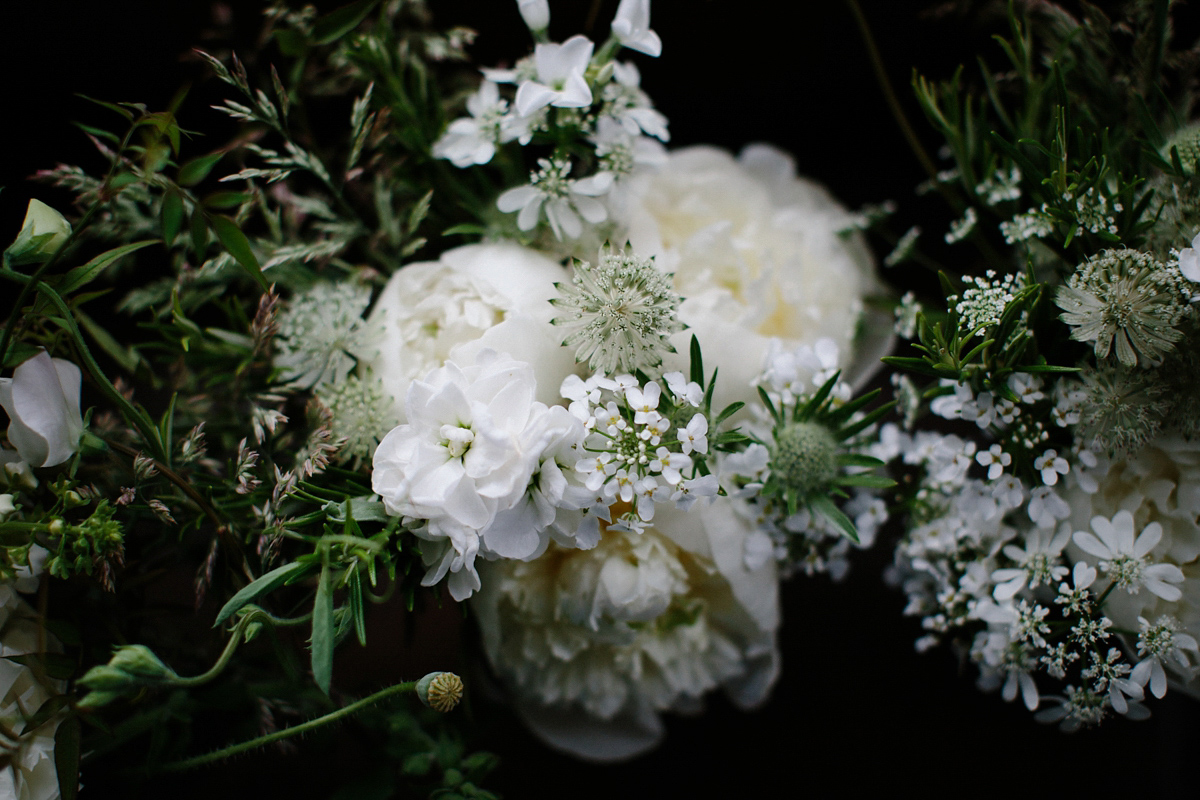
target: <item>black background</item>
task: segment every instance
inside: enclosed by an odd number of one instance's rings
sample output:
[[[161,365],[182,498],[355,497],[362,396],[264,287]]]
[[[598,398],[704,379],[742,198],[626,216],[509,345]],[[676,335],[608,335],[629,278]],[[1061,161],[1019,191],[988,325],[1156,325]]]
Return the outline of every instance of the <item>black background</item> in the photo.
[[[716,697],[703,718],[669,718],[666,743],[651,756],[621,766],[584,765],[548,751],[501,711],[477,745],[500,754],[502,765],[487,784],[509,797],[850,796],[911,792],[919,796],[1071,796],[1118,793],[1154,797],[1195,797],[1200,735],[1200,705],[1179,695],[1150,704],[1155,716],[1147,723],[1111,722],[1101,729],[1069,736],[1034,723],[1023,707],[974,689],[974,667],[961,668],[950,652],[914,653],[920,626],[901,615],[903,596],[882,584],[886,547],[859,556],[847,582],[800,578],[784,586],[783,675],[764,709],[743,714]],[[800,172],[819,179],[850,206],[893,198],[907,209],[922,174],[888,111],[852,18],[843,2],[756,0],[655,0],[653,25],[665,43],[661,60],[638,57],[644,87],[670,120],[674,146],[709,142],[735,150],[752,141],[771,141],[795,154]],[[114,119],[72,93],[164,107],[178,86],[201,75],[187,53],[212,23],[210,3],[196,0],[45,1],[0,5],[2,141],[0,160],[0,241],[16,235],[29,195],[53,202],[60,196],[24,180],[34,171],[64,160],[96,168],[99,162],[71,120],[109,124]],[[929,3],[904,0],[862,0],[896,90],[930,148],[937,148],[908,90],[912,68],[942,78],[977,52],[997,58],[986,27],[953,14],[918,19]],[[296,758],[260,755],[156,785],[146,796],[255,796],[257,791],[321,798],[355,765],[340,753]],[[528,38],[510,0],[432,0],[438,18],[475,27],[481,34],[474,51],[483,65],[523,53]],[[212,85],[195,90],[179,114],[184,128],[203,129],[224,123],[207,105],[221,96]],[[559,41],[583,28],[585,0],[552,0],[552,34]],[[100,769],[84,775],[84,797],[124,796],[131,787]],[[227,4],[245,47],[258,31],[261,2]],[[416,677],[387,662],[394,647],[384,647],[372,668],[394,680]],[[592,39],[603,38],[617,0],[604,0]]]

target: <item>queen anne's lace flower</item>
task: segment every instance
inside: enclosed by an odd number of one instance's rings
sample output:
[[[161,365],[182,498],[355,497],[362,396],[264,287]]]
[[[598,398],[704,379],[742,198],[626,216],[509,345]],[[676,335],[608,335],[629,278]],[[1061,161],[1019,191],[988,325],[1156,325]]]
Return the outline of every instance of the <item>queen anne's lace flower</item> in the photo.
[[[1163,529],[1159,522],[1148,523],[1135,538],[1135,525],[1132,513],[1122,509],[1110,519],[1103,516],[1092,517],[1091,525],[1096,535],[1083,531],[1075,532],[1073,542],[1087,553],[1100,559],[1098,567],[1121,588],[1134,594],[1142,586],[1167,601],[1176,601],[1182,597],[1182,592],[1176,584],[1184,580],[1183,572],[1174,564],[1148,563],[1147,556],[1161,541]]]

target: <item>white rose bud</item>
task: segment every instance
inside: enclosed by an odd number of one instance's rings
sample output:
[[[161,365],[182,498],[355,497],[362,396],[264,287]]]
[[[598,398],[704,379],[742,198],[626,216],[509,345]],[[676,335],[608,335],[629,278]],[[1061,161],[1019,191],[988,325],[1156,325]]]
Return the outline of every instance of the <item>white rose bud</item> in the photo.
[[[13,264],[33,263],[48,260],[66,240],[71,232],[71,225],[59,212],[36,199],[30,199],[22,228],[17,238],[5,253],[8,263]]]
[[[0,404],[9,415],[8,437],[21,459],[34,467],[48,467],[64,463],[76,451],[83,427],[80,405],[81,372],[76,365],[61,359],[53,359],[44,351],[16,367],[13,378],[0,378]]]

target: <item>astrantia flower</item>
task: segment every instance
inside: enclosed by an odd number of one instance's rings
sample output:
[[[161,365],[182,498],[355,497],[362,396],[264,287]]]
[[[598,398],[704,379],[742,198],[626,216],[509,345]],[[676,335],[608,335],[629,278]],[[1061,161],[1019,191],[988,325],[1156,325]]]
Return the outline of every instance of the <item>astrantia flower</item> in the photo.
[[[1170,403],[1163,396],[1164,388],[1150,373],[1103,365],[1097,369],[1083,371],[1084,386],[1076,398],[1080,439],[1089,446],[1115,456],[1136,452],[1161,431]]]
[[[585,262],[576,262],[572,282],[555,284],[561,294],[551,302],[567,312],[551,321],[569,331],[562,345],[574,348],[577,362],[587,361],[591,369],[606,375],[654,370],[661,364],[663,353],[675,351],[668,338],[684,328],[676,316],[680,301],[672,286],[671,276],[656,269],[652,259],[639,258],[631,254],[601,251],[599,264],[594,267]]]
[[[706,692],[723,686],[737,705],[749,708],[763,701],[776,675],[777,579],[773,564],[749,571],[740,558],[749,527],[734,515],[727,501],[717,501],[701,515],[667,509],[641,535],[608,529],[594,550],[569,550],[553,545],[545,555],[528,563],[506,560],[481,565],[485,585],[473,602],[489,661],[514,694],[519,712],[535,733],[555,747],[593,761],[625,759],[652,748],[664,733],[659,711],[694,708]]]
[[[283,380],[307,388],[343,380],[355,365],[356,359],[370,353],[372,346],[372,334],[361,316],[370,303],[371,291],[369,287],[347,282],[322,283],[295,297],[280,315],[278,331],[275,340],[278,351],[274,362],[281,370]]]
[[[536,68],[536,78],[520,82],[516,97],[516,107],[519,114],[525,118],[547,105],[568,108],[577,108],[591,106],[592,94],[584,75],[590,62],[594,46],[590,40],[581,35],[577,35],[562,43],[538,43],[535,48],[534,61]]]
[[[1122,509],[1110,519],[1100,516],[1093,517],[1090,524],[1096,535],[1083,531],[1075,532],[1073,542],[1085,552],[1100,559],[1097,566],[1120,587],[1134,594],[1143,586],[1156,595],[1168,601],[1176,601],[1182,597],[1181,589],[1174,585],[1183,582],[1184,575],[1177,565],[1166,563],[1148,563],[1147,555],[1159,544],[1164,529],[1157,521],[1145,526],[1135,540],[1135,525],[1132,513]]]
[[[391,399],[373,376],[363,379],[356,375],[350,375],[341,381],[324,385],[318,388],[316,396],[332,413],[330,429],[333,439],[345,441],[339,451],[339,455],[357,461],[370,458],[380,440],[394,424],[391,414]]]
[[[17,366],[11,378],[0,378],[0,402],[10,419],[7,435],[23,461],[34,467],[48,467],[63,463],[75,453],[83,428],[80,406],[81,373],[78,367],[63,359],[51,358],[44,350]]]
[[[1162,264],[1149,255],[1131,250],[1110,250],[1082,264],[1057,294],[1056,302],[1063,311],[1059,318],[1072,327],[1071,339],[1093,343],[1097,359],[1106,359],[1115,344],[1117,359],[1126,367],[1157,365],[1183,335],[1176,327],[1187,311],[1190,294],[1184,289],[1184,280],[1177,267]]]
[[[551,160],[539,158],[540,169],[531,173],[530,184],[507,190],[497,198],[497,207],[504,213],[519,211],[517,223],[520,230],[529,231],[537,225],[543,210],[556,239],[577,239],[583,231],[581,218],[594,225],[603,222],[609,217],[605,205],[594,198],[609,192],[615,175],[606,171],[578,180],[568,179],[572,164],[566,159],[556,158]]]

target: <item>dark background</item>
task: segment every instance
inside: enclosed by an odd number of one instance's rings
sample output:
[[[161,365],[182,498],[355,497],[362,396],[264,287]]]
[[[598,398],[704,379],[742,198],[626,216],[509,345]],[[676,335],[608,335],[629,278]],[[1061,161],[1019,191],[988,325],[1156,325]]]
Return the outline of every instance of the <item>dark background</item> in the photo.
[[[486,785],[512,798],[564,796],[572,798],[893,794],[906,789],[920,796],[1048,796],[1125,793],[1151,797],[1195,797],[1200,705],[1180,695],[1150,704],[1155,717],[1141,724],[1115,719],[1099,730],[1067,735],[1035,723],[1025,709],[974,689],[975,669],[944,649],[919,656],[911,644],[922,633],[915,621],[901,616],[904,598],[881,581],[889,559],[886,546],[860,556],[847,582],[799,578],[784,586],[783,674],[767,707],[752,713],[737,712],[716,696],[703,718],[669,718],[666,742],[655,754],[626,765],[602,767],[580,764],[543,748],[510,717],[493,709],[477,746],[499,753],[503,764]],[[819,179],[850,206],[890,199],[911,210],[914,186],[924,178],[885,105],[851,15],[843,2],[655,0],[653,25],[664,41],[663,59],[638,58],[645,88],[671,122],[672,146],[711,142],[734,150],[751,141],[772,141],[795,154],[800,172]],[[44,1],[0,6],[3,155],[0,159],[0,241],[16,236],[29,195],[53,202],[55,193],[24,181],[33,171],[66,161],[96,168],[98,160],[71,120],[108,124],[113,118],[72,93],[165,106],[179,85],[198,79],[202,71],[186,54],[212,25],[211,3],[201,0]],[[913,0],[862,0],[898,95],[932,151],[938,146],[910,98],[911,70],[945,78],[959,62],[973,69],[975,52],[998,56],[988,25],[953,13],[917,19],[930,3]],[[150,796],[250,796],[282,779],[292,797],[323,797],[353,765],[332,752],[316,758],[261,755],[160,785]],[[477,60],[484,65],[521,54],[528,41],[512,0],[432,0],[439,18],[478,28]],[[222,93],[212,84],[195,89],[179,114],[183,128],[210,129],[224,118],[208,108]],[[582,29],[586,1],[552,0],[552,33],[559,41]],[[262,3],[238,1],[225,4],[246,48],[258,30]],[[100,771],[84,774],[84,797],[123,796],[129,787]],[[394,642],[374,657],[373,670],[404,680]],[[617,0],[604,0],[592,39],[603,38]],[[1179,13],[1195,24],[1194,8]]]

